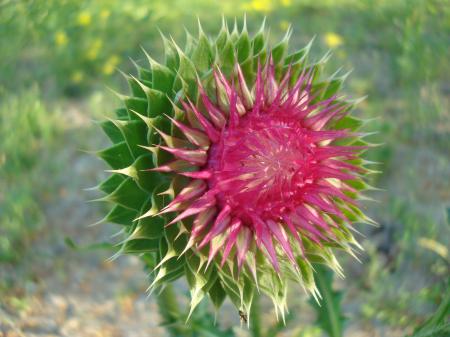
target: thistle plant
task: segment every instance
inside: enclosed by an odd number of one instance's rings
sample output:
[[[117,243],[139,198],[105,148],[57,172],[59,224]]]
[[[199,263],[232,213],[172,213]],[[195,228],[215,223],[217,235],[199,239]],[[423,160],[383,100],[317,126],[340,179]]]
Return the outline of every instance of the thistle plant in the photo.
[[[101,199],[114,205],[103,221],[121,224],[126,237],[117,254],[138,254],[145,263],[151,279],[150,290],[161,289],[181,276],[186,278],[191,297],[190,314],[206,295],[218,309],[227,296],[241,313],[249,315],[255,293],[262,293],[270,297],[278,314],[283,318],[287,308],[288,283],[292,281],[319,301],[320,295],[314,280],[314,264],[324,264],[341,276],[342,270],[334,254],[339,248],[356,257],[354,250],[360,248],[353,235],[355,223],[371,223],[358,206],[362,191],[368,188],[364,178],[370,171],[360,156],[368,147],[359,129],[364,123],[350,113],[359,100],[350,100],[339,92],[346,75],[324,76],[323,69],[329,55],[312,62],[309,55],[311,43],[296,52],[289,52],[290,28],[279,43],[269,46],[265,24],[251,37],[245,24],[230,31],[225,23],[215,39],[207,37],[200,26],[197,39],[188,33],[184,50],[172,40],[162,35],[166,57],[161,64],[147,54],[148,66],[136,65],[138,76],[126,75],[132,93],[128,96],[119,94],[125,105],[116,111],[116,119],[106,120],[100,124],[114,145],[97,153],[112,167],[110,177],[98,187],[107,195]]]

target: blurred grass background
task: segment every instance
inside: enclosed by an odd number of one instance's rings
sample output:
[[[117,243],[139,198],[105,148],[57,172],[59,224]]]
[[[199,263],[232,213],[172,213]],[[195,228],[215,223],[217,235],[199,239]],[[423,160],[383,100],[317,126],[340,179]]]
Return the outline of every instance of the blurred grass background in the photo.
[[[0,0],[0,311],[0,329],[17,325],[21,318],[35,315],[35,302],[53,290],[48,285],[71,281],[84,267],[91,272],[93,260],[103,266],[104,253],[92,252],[79,259],[64,246],[64,237],[70,236],[83,243],[109,237],[108,229],[94,229],[85,227],[99,218],[98,206],[83,203],[90,196],[82,189],[97,184],[104,168],[95,158],[85,155],[79,150],[99,148],[106,142],[92,120],[110,114],[118,102],[107,88],[126,91],[126,83],[117,71],[133,72],[132,60],[144,65],[143,48],[160,58],[163,47],[158,29],[182,43],[186,40],[185,28],[196,33],[197,17],[201,19],[204,29],[212,35],[218,31],[223,13],[231,26],[235,18],[241,23],[246,12],[249,30],[255,32],[265,16],[273,38],[282,36],[291,23],[294,30],[291,43],[292,50],[301,47],[314,37],[313,55],[318,58],[331,48],[334,53],[327,68],[329,75],[340,67],[352,71],[344,91],[354,97],[368,95],[356,113],[366,118],[375,118],[369,128],[380,131],[375,140],[384,145],[371,152],[371,159],[381,162],[382,174],[374,178],[373,183],[385,191],[371,195],[380,202],[365,205],[373,218],[380,223],[380,228],[362,228],[362,243],[366,251],[361,257],[363,265],[346,259],[347,278],[337,284],[346,290],[345,307],[350,317],[348,331],[356,336],[401,336],[432,313],[448,288],[449,265],[450,153],[450,61],[450,3],[446,0],[238,0],[222,1],[200,0],[100,0],[96,1],[78,0]],[[320,336],[317,331],[304,328],[296,336]],[[131,296],[125,284],[119,300]],[[69,267],[71,263],[76,264],[76,271]],[[139,294],[141,285],[133,288]]]

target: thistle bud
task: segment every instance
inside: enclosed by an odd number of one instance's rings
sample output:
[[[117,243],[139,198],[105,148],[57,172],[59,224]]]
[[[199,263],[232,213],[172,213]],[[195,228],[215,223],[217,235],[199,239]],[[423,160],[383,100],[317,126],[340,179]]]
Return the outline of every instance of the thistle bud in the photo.
[[[262,292],[272,299],[278,313],[285,314],[288,280],[294,281],[315,297],[319,296],[314,280],[313,263],[323,263],[341,275],[341,268],[334,254],[335,249],[342,249],[353,255],[358,245],[352,234],[352,223],[371,222],[358,208],[358,200],[367,186],[363,178],[370,171],[359,156],[368,146],[357,131],[363,122],[350,114],[355,103],[339,93],[344,77],[335,75],[327,78],[321,73],[327,57],[313,63],[308,56],[311,44],[298,51],[288,53],[290,30],[278,44],[268,46],[265,25],[251,38],[245,26],[239,31],[235,28],[231,35],[225,23],[216,39],[207,38],[200,26],[198,38],[193,39],[185,51],[164,36],[165,60],[160,64],[148,55],[149,67],[137,66],[137,76],[127,77],[131,90],[130,96],[122,96],[124,108],[117,110],[117,119],[103,122],[102,127],[114,145],[98,153],[112,168],[113,173],[99,188],[108,195],[104,198],[115,205],[104,220],[123,225],[127,236],[121,245],[119,253],[139,254],[151,272],[151,290],[185,276],[191,292],[191,312],[204,296],[209,296],[217,308],[228,296],[240,312],[249,313],[254,293]]]

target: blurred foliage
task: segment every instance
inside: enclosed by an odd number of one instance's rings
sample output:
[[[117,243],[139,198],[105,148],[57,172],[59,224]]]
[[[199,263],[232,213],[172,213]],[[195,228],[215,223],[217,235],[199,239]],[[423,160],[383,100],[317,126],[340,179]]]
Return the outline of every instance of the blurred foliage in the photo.
[[[46,193],[50,193],[52,182],[47,180],[55,169],[56,163],[51,161],[51,153],[56,147],[56,139],[60,134],[61,122],[54,113],[50,113],[41,101],[41,96],[36,86],[19,94],[3,93],[0,108],[0,176],[0,261],[14,260],[21,256],[23,248],[29,245],[30,240],[45,221],[43,212],[40,205],[40,197],[50,200],[50,195],[41,193],[41,189],[45,186]]]
[[[52,87],[59,95],[59,88],[72,95],[79,94],[96,78],[109,76],[116,72],[116,67],[129,57],[140,55],[141,47],[150,45],[149,50],[159,49],[161,55],[161,46],[151,45],[159,36],[158,27],[176,36],[183,33],[183,25],[178,24],[181,16],[191,16],[191,24],[195,24],[194,16],[214,12],[214,25],[219,21],[221,11],[231,12],[233,5],[239,6],[240,1],[214,2],[203,0],[194,1],[193,6],[185,6],[185,1],[158,1],[134,0],[130,1],[110,0],[91,1],[61,0],[40,1],[34,0],[0,2],[0,38],[8,48],[2,48],[1,57],[3,61],[0,70],[6,75],[3,80],[5,86],[18,86],[31,78],[39,80]]]
[[[433,337],[446,336],[450,335],[450,320],[448,316],[450,312],[450,293],[447,293],[435,313],[430,317],[422,324],[415,328],[414,333],[411,337]],[[450,283],[447,285],[450,286]]]
[[[104,112],[105,107],[114,106],[103,84],[119,89],[125,85],[115,68],[131,73],[133,58],[139,64],[143,58],[141,45],[152,54],[162,55],[162,45],[158,28],[180,41],[185,34],[184,26],[195,32],[198,15],[206,32],[216,33],[223,13],[231,26],[235,15],[240,23],[246,12],[250,30],[254,32],[265,15],[275,39],[293,23],[293,49],[302,46],[315,36],[313,54],[319,56],[330,47],[334,50],[328,69],[354,69],[345,90],[356,96],[369,95],[357,112],[367,117],[376,118],[368,127],[379,132],[370,139],[384,145],[372,150],[368,159],[382,163],[379,168],[384,174],[373,177],[373,184],[386,190],[374,196],[381,203],[367,205],[380,228],[366,230],[365,252],[361,257],[364,264],[345,285],[351,289],[343,302],[343,312],[355,301],[358,307],[356,320],[411,328],[435,311],[448,289],[450,266],[448,251],[450,244],[444,208],[450,206],[450,108],[449,60],[450,8],[447,0],[234,0],[227,1],[194,0],[97,0],[0,0],[0,210],[0,261],[18,261],[23,249],[30,246],[39,231],[45,231],[46,206],[57,191],[55,180],[67,173],[61,168],[66,142],[63,123],[53,107],[75,99],[80,111],[90,118]],[[318,331],[303,329],[298,336],[316,336]],[[350,270],[355,261],[350,261],[344,269]],[[39,90],[30,83],[39,83]]]
[[[442,95],[450,91],[445,75],[450,72],[450,66],[447,60],[450,11],[447,0],[343,0],[339,1],[321,0],[235,0],[225,1],[195,0],[155,1],[137,0],[124,1],[116,0],[85,1],[73,0],[3,0],[0,4],[0,40],[5,47],[1,48],[0,85],[13,89],[34,80],[49,88],[54,95],[64,93],[74,95],[88,93],[91,86],[102,82],[113,83],[109,77],[116,73],[116,66],[127,71],[132,68],[128,58],[141,59],[141,45],[154,54],[162,54],[158,29],[168,32],[178,40],[184,33],[185,24],[191,31],[196,25],[196,16],[200,17],[207,32],[216,29],[221,15],[236,15],[241,22],[244,12],[248,14],[250,30],[266,14],[275,37],[292,22],[295,33],[296,47],[305,43],[314,35],[320,38],[318,54],[327,48],[336,48],[334,62],[329,69],[344,65],[346,69],[354,68],[359,80],[353,81],[350,90],[356,94],[368,94],[371,99],[382,100],[382,106],[375,104],[368,110],[375,116],[382,115],[386,123],[400,125],[396,135],[415,141],[418,137],[433,137],[447,145],[448,125],[441,125],[441,130],[429,130],[439,122],[447,122]]]

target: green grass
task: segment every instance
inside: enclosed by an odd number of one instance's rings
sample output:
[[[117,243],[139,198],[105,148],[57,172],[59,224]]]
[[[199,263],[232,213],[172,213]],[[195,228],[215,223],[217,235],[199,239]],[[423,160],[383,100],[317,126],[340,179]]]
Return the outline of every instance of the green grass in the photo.
[[[18,93],[2,93],[0,108],[0,137],[2,141],[0,145],[0,173],[2,178],[0,182],[0,239],[0,261],[13,261],[18,259],[36,233],[45,224],[45,216],[41,208],[43,199],[50,199],[50,193],[54,192],[51,176],[56,170],[58,163],[52,161],[52,151],[55,151],[57,144],[56,138],[61,135],[62,121],[58,119],[55,113],[49,111],[42,101],[39,90],[35,86]]]

